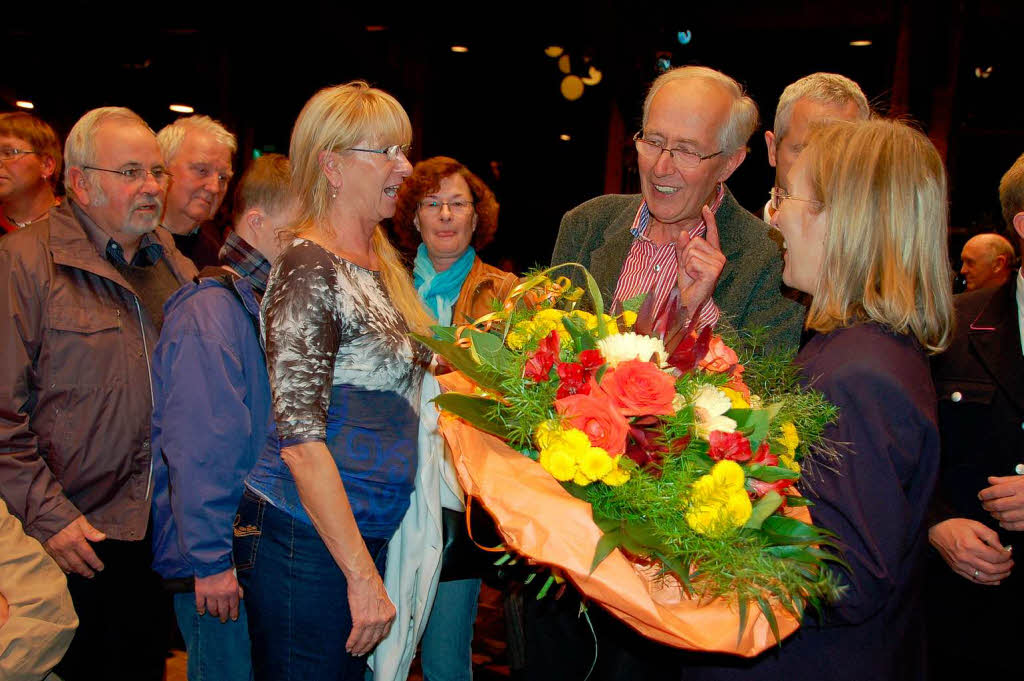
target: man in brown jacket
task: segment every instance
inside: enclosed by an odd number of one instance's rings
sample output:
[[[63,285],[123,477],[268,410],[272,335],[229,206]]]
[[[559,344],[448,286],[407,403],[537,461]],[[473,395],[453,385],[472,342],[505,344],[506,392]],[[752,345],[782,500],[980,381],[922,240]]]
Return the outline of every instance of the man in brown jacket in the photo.
[[[57,672],[67,681],[81,678],[126,679],[161,679],[164,668],[159,583],[151,569],[151,548],[148,533],[152,469],[150,426],[152,403],[149,362],[162,322],[162,304],[178,287],[196,275],[195,267],[174,248],[171,236],[157,226],[169,177],[156,138],[144,121],[128,109],[109,107],[90,111],[77,122],[66,141],[64,179],[68,200],[42,220],[0,240],[0,497],[69,576],[68,584],[80,621],[79,632]]]

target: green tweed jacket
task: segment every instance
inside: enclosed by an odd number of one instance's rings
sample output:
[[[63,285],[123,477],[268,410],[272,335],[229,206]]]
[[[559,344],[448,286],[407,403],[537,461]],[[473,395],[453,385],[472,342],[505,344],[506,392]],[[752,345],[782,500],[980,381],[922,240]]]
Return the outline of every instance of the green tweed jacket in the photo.
[[[741,207],[727,188],[716,215],[721,249],[727,260],[719,279],[713,296],[725,319],[739,329],[764,328],[764,344],[775,349],[797,350],[805,314],[803,306],[783,296],[781,290],[782,259],[779,245],[769,236],[769,228],[765,223]],[[586,266],[599,284],[606,306],[612,300],[617,282],[633,240],[630,230],[642,200],[642,195],[604,195],[588,201],[567,212],[562,219],[551,262],[555,264],[577,262]],[[565,272],[578,283],[582,281],[578,273]]]

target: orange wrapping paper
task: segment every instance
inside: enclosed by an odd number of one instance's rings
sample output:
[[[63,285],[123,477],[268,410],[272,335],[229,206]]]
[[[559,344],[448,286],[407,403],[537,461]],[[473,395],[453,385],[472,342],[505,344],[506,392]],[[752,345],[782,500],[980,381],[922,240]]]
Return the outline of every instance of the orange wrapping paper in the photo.
[[[646,637],[677,648],[730,653],[750,658],[776,644],[769,624],[755,604],[750,605],[746,627],[738,640],[739,618],[737,606],[722,599],[701,604],[687,597],[674,579],[653,578],[657,570],[636,565],[616,548],[591,574],[590,567],[602,532],[593,521],[590,505],[572,496],[538,464],[497,438],[479,430],[447,412],[441,412],[439,427],[451,448],[458,477],[466,493],[481,502],[491,515],[508,547],[538,563],[559,567],[587,598],[598,603]],[[797,629],[799,622],[777,603],[773,608],[783,639]],[[460,374],[441,376],[441,383],[449,389],[469,393],[473,387]],[[805,507],[797,507],[790,515],[810,523],[810,514]]]

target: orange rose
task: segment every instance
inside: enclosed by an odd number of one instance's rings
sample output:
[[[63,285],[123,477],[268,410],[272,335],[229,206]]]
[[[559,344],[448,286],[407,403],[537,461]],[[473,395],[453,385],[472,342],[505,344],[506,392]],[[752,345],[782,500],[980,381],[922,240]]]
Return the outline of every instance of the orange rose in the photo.
[[[724,343],[719,336],[714,336],[711,341],[707,353],[700,363],[701,368],[713,373],[731,373],[738,364],[738,357],[734,351]]]
[[[558,413],[563,416],[570,427],[583,431],[588,437],[592,446],[601,448],[612,456],[624,453],[629,425],[624,417],[601,391],[596,390],[589,394],[574,394],[556,400],[554,404]]]
[[[670,415],[674,413],[673,402],[675,395],[675,380],[653,363],[639,360],[629,360],[618,364],[615,368],[607,370],[599,386],[624,416],[660,415]]]

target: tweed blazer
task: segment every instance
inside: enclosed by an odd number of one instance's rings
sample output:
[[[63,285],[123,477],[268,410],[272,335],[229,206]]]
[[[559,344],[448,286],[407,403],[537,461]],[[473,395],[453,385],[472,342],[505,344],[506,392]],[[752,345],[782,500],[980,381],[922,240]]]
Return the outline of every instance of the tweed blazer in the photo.
[[[797,351],[805,313],[803,306],[783,296],[781,276],[783,264],[779,245],[770,237],[767,225],[740,206],[727,188],[716,215],[721,249],[727,260],[716,286],[713,298],[727,321],[739,329],[762,328],[764,344],[770,348]],[[586,202],[566,213],[562,219],[551,262],[555,264],[577,262],[587,267],[598,283],[607,306],[611,302],[617,282],[633,240],[630,230],[642,200],[642,195],[604,195]],[[577,282],[582,282],[578,272],[565,272]]]

